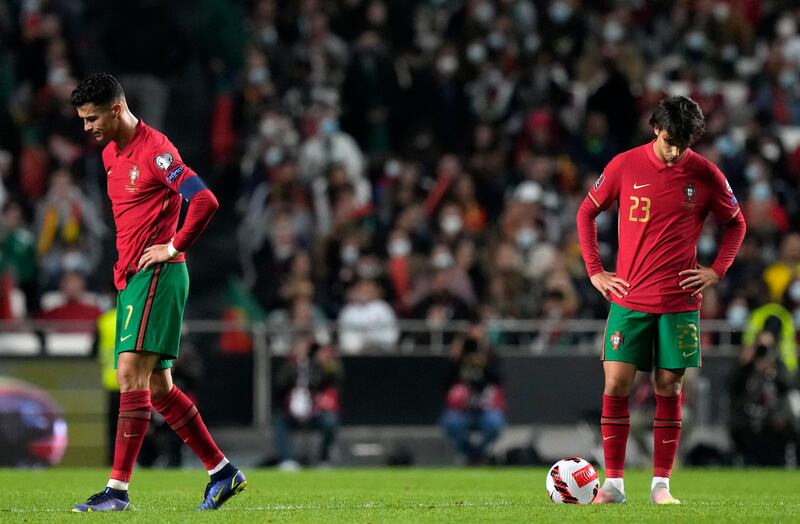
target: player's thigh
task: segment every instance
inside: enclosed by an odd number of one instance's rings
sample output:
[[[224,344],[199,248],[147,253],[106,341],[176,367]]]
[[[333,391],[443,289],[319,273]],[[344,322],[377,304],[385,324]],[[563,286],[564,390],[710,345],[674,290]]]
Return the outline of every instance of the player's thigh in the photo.
[[[124,289],[118,293],[116,307],[115,368],[118,368],[120,354],[125,352],[138,351],[142,350],[143,337],[146,326],[145,312],[151,305],[151,301],[148,297],[152,287],[157,284],[156,273],[152,267],[146,270],[140,271],[130,277]]]
[[[700,340],[699,311],[688,311],[690,312],[670,313],[660,315],[658,326],[658,334],[656,344],[656,367],[664,369],[683,369],[693,367],[700,367],[702,362]]]
[[[653,346],[657,325],[656,315],[634,311],[616,304],[612,303],[610,309],[604,337],[602,360],[609,361],[623,362],[635,365],[638,369],[647,371],[653,368]]]
[[[146,324],[142,338],[142,349],[163,355],[155,369],[168,369],[179,355],[183,318],[189,287],[188,274],[185,263],[166,263],[161,265],[157,285],[153,286],[152,299],[145,314]]]

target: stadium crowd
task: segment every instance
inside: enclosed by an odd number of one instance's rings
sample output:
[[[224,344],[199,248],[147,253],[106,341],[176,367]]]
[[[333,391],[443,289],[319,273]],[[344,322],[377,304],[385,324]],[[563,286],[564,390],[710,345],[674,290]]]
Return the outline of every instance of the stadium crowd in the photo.
[[[0,275],[0,318],[32,318],[45,314],[44,296],[57,289],[64,275],[83,275],[90,291],[105,292],[114,254],[99,146],[84,133],[68,99],[78,77],[101,68],[119,76],[135,114],[170,135],[187,160],[221,195],[223,231],[237,230],[239,275],[273,323],[305,324],[316,319],[340,322],[342,351],[396,347],[399,319],[419,319],[438,327],[451,320],[604,318],[606,304],[586,278],[575,230],[575,210],[609,158],[653,138],[647,123],[654,103],[667,94],[687,94],[699,102],[707,118],[707,133],[695,149],[721,166],[742,205],[749,232],[739,257],[723,283],[704,295],[703,317],[725,319],[742,329],[751,311],[769,302],[783,306],[800,326],[800,11],[790,1],[704,0],[677,2],[546,0],[255,0],[247,2],[199,0],[175,6],[156,0],[132,0],[123,14],[100,1],[18,0],[0,5]],[[615,215],[607,212],[597,219],[605,267],[613,268],[616,238]],[[700,261],[710,263],[718,243],[710,227],[697,245]],[[192,266],[221,264],[228,251],[215,256],[191,255]]]

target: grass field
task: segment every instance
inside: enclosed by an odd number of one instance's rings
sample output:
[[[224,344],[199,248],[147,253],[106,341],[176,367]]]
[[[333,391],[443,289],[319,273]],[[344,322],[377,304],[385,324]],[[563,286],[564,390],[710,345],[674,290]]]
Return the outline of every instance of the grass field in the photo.
[[[107,471],[95,469],[56,469],[47,471],[0,470],[0,522],[77,522],[83,520],[114,522],[370,522],[677,522],[800,522],[800,472],[777,470],[678,470],[672,478],[673,493],[684,501],[682,506],[655,507],[648,503],[649,472],[632,471],[625,474],[629,503],[623,506],[555,506],[546,496],[544,487],[545,469],[480,469],[462,470],[440,469],[409,469],[339,470],[283,473],[272,470],[247,470],[250,488],[233,499],[220,511],[208,514],[191,511],[200,501],[207,477],[202,471],[180,471],[140,470],[135,472],[131,496],[137,511],[123,515],[93,514],[71,514],[66,511],[74,504],[82,501],[105,484]]]

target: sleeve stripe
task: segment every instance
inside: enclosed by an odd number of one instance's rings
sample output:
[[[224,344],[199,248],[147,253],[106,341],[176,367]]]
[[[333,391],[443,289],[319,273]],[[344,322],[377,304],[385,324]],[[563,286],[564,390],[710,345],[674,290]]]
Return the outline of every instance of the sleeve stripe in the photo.
[[[183,180],[177,190],[186,201],[190,201],[196,194],[205,189],[207,189],[207,187],[203,181],[198,175],[194,175]]]
[[[597,208],[598,208],[602,207],[600,205],[595,198],[591,193],[587,193],[588,197],[590,198]]]
[[[741,211],[741,209],[742,208],[738,207],[736,209],[731,215],[724,223],[726,223],[730,221],[736,217]]]

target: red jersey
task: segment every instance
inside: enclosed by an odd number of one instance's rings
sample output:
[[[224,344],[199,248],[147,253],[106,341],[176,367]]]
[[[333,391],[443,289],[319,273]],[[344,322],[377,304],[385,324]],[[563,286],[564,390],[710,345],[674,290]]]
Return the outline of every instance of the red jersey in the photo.
[[[689,149],[670,167],[657,157],[651,142],[615,156],[590,190],[588,197],[600,211],[607,209],[615,200],[619,202],[618,232],[619,236],[616,275],[629,283],[628,295],[622,298],[611,296],[613,302],[632,310],[649,313],[672,313],[699,309],[699,298],[692,296],[694,289],[681,290],[679,272],[697,267],[696,244],[708,213],[712,212],[720,223],[728,222],[740,215],[740,208],[724,175],[713,163]],[[584,249],[589,277],[603,270],[599,257],[588,256]],[[712,266],[719,276],[723,276],[733,258],[725,262],[719,258]]]
[[[107,176],[107,191],[111,201],[115,224],[118,259],[114,266],[114,278],[117,289],[124,290],[128,278],[136,273],[139,260],[146,248],[152,245],[168,243],[176,234],[182,199],[177,189],[188,179],[197,175],[182,160],[176,148],[166,136],[139,120],[133,138],[121,151],[113,140],[103,149],[102,157]],[[169,262],[181,262],[186,259],[182,253]]]

